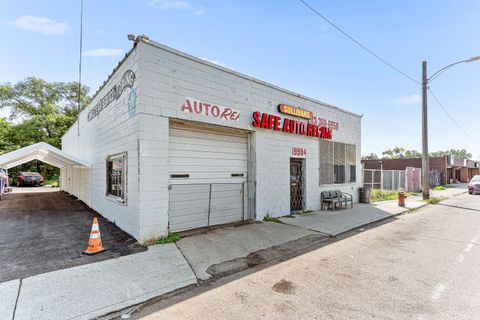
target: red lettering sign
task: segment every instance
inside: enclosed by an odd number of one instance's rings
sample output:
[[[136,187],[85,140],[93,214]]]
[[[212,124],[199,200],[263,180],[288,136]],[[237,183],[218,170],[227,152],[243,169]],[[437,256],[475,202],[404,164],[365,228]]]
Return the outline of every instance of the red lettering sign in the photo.
[[[311,137],[315,137],[323,139],[332,139],[332,129],[324,126],[321,127],[313,123],[300,121],[295,120],[287,118],[283,118],[283,122],[281,125],[282,117],[272,115],[265,113],[261,113],[256,110],[253,114],[253,118],[252,125],[257,128],[269,129],[271,130],[280,131],[293,134],[302,135]]]
[[[181,106],[180,111],[188,113],[196,114],[211,117],[217,118],[222,120],[231,121],[238,121],[240,117],[240,112],[232,108],[213,104],[207,103],[194,99],[187,97],[184,105]]]

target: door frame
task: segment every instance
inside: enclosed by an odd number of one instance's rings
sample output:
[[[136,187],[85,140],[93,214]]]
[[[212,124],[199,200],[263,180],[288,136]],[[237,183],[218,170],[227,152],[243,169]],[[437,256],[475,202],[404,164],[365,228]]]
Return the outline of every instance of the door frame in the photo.
[[[290,188],[289,196],[289,200],[290,212],[301,211],[305,210],[306,206],[306,201],[305,197],[306,193],[306,158],[290,157],[289,160],[289,190]],[[302,185],[301,194],[301,209],[299,210],[292,210],[292,194],[291,177],[291,173],[292,159],[294,163],[295,162],[299,162],[301,165],[302,176],[301,187]]]

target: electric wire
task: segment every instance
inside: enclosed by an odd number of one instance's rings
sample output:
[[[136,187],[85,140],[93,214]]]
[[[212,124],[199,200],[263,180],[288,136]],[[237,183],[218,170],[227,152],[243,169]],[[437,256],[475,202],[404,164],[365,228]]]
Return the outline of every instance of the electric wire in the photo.
[[[421,83],[417,80],[399,69],[392,64],[387,61],[376,54],[371,50],[351,36],[319,12],[304,0],[298,0],[303,4],[333,27],[355,43],[360,47],[370,54],[389,67],[402,75],[408,79],[420,85]]]
[[[476,141],[480,142],[480,140],[477,139],[471,135],[464,129],[458,123],[451,115],[446,109],[433,92],[429,87],[428,90],[433,98],[445,113],[456,126],[459,129],[468,137],[475,141]]]
[[[392,64],[387,61],[376,54],[360,42],[351,36],[323,15],[304,0],[298,0],[302,3],[313,12],[337,30],[367,52],[392,69],[399,73],[408,79],[420,85],[421,83],[409,75],[399,69]],[[454,123],[456,127],[462,131],[465,135],[472,139],[476,141],[480,141],[471,135],[464,129],[458,123],[451,115],[435,95],[429,87],[428,89],[434,99],[452,122]],[[439,74],[435,75],[430,81],[432,81],[445,72],[443,69]]]

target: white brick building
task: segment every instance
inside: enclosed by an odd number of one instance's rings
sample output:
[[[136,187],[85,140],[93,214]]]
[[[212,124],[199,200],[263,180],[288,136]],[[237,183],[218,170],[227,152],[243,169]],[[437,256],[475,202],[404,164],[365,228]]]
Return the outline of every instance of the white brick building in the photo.
[[[337,189],[353,194],[356,202],[360,184],[361,116],[277,87],[164,46],[143,37],[137,37],[134,46],[81,113],[78,120],[62,138],[62,150],[89,165],[89,168],[69,167],[61,170],[61,188],[79,198],[95,210],[141,241],[176,231],[249,219],[261,220],[265,215],[282,216],[296,210],[320,210],[320,191]]]

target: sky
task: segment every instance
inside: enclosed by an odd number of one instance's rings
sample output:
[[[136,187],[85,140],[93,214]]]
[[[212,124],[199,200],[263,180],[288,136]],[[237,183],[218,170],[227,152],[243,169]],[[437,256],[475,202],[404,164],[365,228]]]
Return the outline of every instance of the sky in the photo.
[[[83,40],[83,81],[93,94],[132,45],[126,34],[144,34],[156,41],[179,50],[279,86],[362,115],[362,154],[374,153],[381,155],[382,151],[398,146],[421,151],[421,86],[393,70],[362,49],[311,11],[298,0],[235,0],[225,1],[203,0],[84,0]],[[448,64],[480,55],[480,0],[448,1],[444,0],[350,1],[306,0],[310,5],[368,48],[403,72],[421,81],[421,61],[427,60],[429,75]],[[0,13],[0,83],[15,83],[31,75],[50,81],[77,81],[79,53],[79,16],[80,0],[11,1],[0,0],[2,9]],[[456,65],[430,84],[431,89],[458,126],[450,119],[445,111],[429,96],[429,150],[467,149],[475,159],[480,158],[480,62]],[[0,116],[9,116],[4,109]]]

